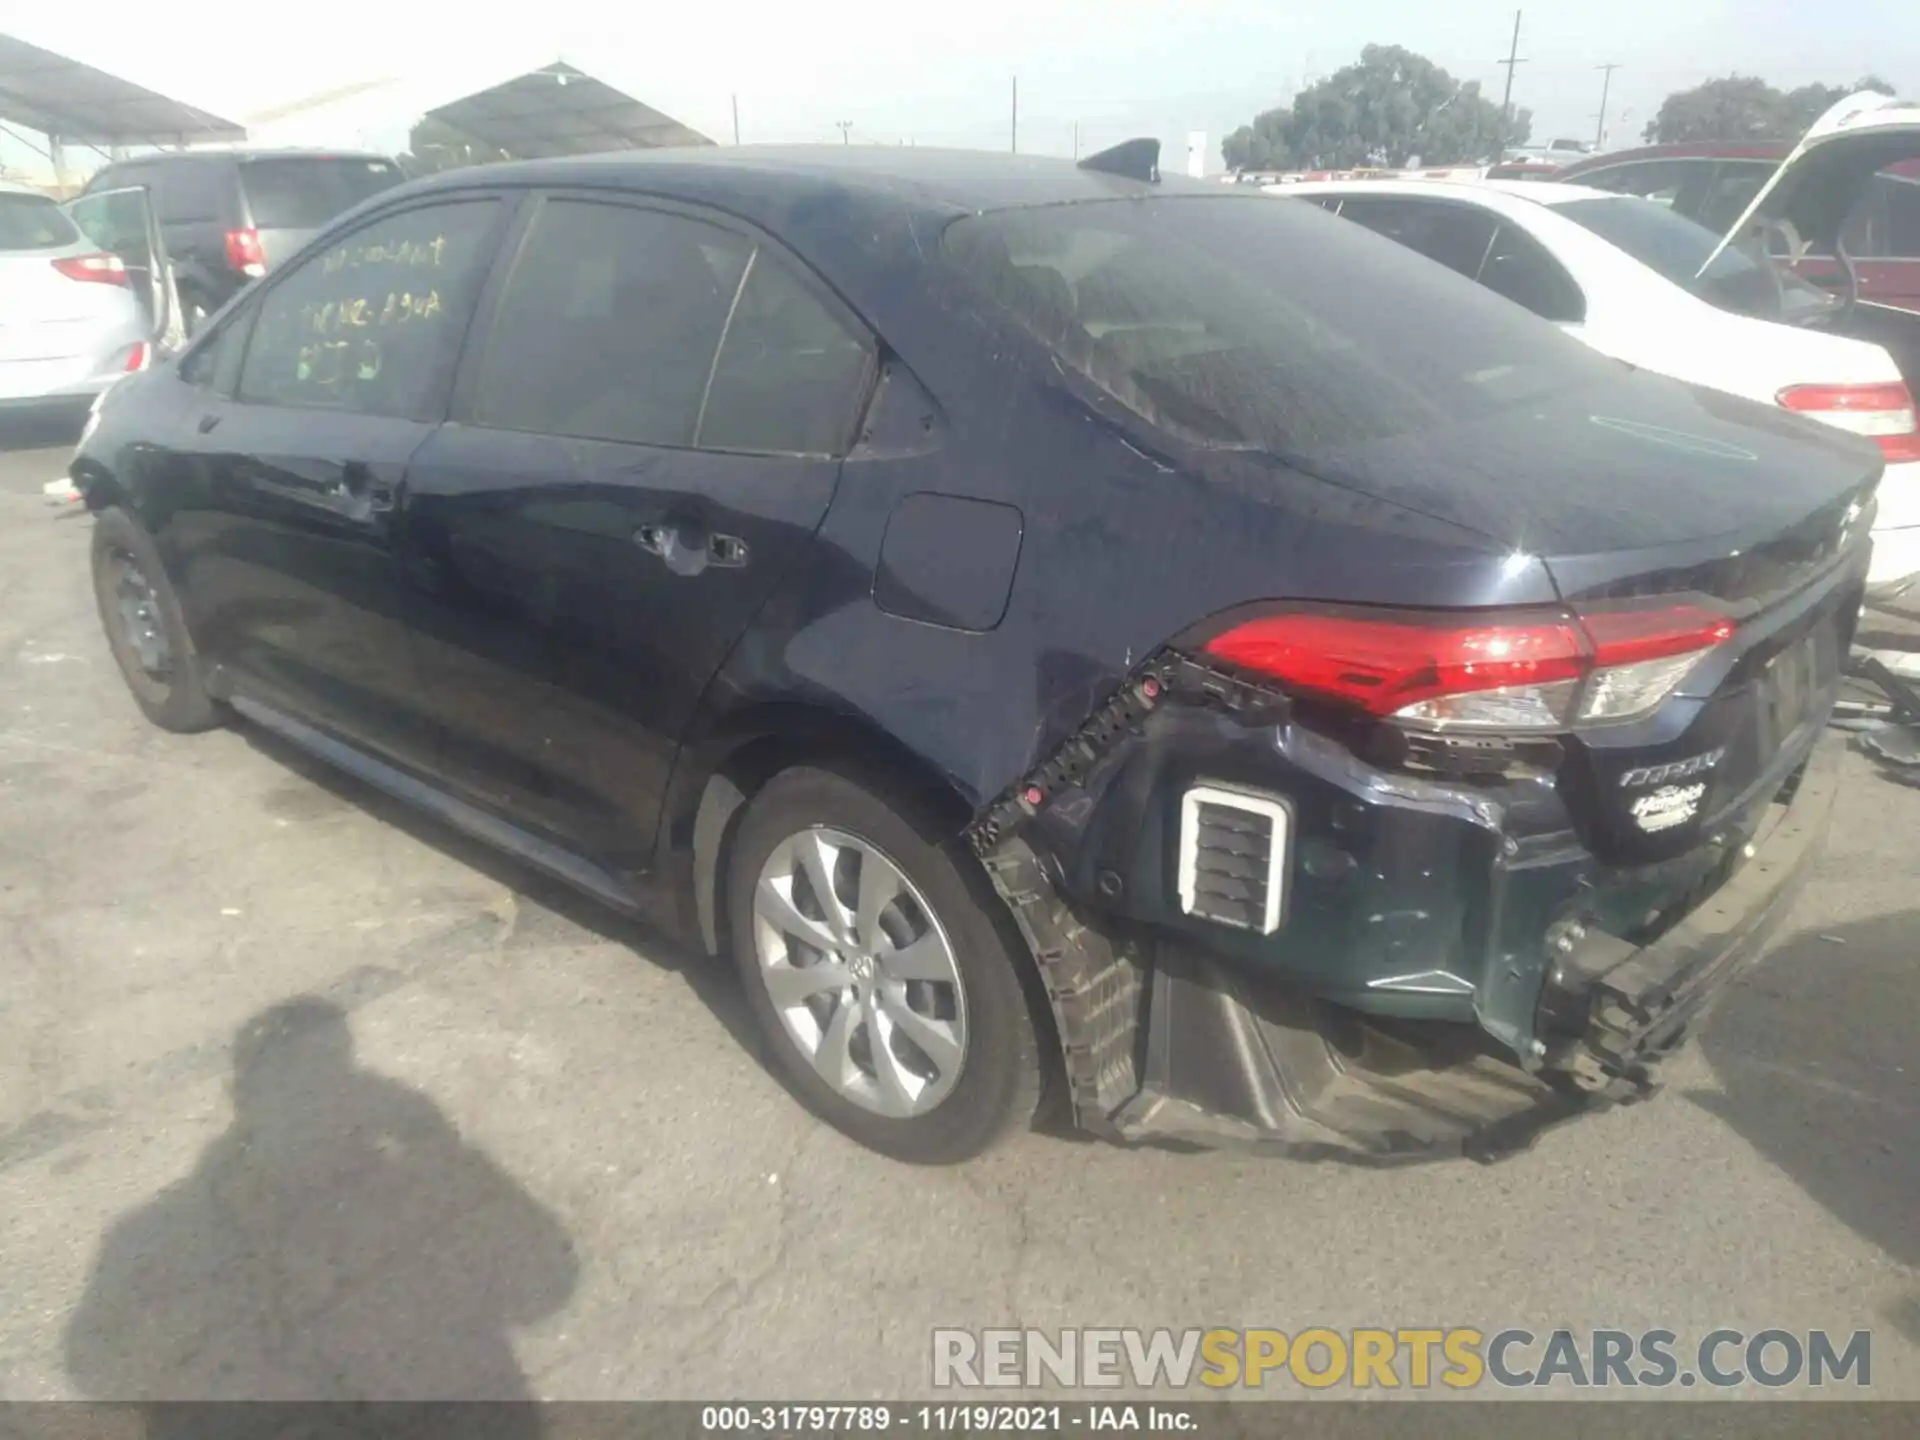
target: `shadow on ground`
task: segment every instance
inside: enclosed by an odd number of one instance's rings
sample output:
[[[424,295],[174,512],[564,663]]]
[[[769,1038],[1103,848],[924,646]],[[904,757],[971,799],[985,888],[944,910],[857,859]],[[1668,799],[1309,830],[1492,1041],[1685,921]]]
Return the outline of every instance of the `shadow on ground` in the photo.
[[[244,1411],[213,1412],[152,1402],[453,1397],[510,1401],[531,1399],[510,1332],[558,1312],[574,1290],[578,1268],[571,1239],[551,1212],[460,1134],[425,1094],[356,1064],[345,1013],[309,996],[274,1006],[243,1025],[233,1046],[233,1122],[188,1175],[109,1228],[66,1334],[66,1365],[79,1388],[94,1398],[144,1401],[148,1436],[202,1439],[250,1423]],[[489,1412],[481,1433],[506,1437],[539,1434],[537,1412],[509,1406]]]
[[[623,947],[659,967],[679,974],[735,1041],[772,1073],[777,1067],[768,1066],[753,1021],[730,964],[703,953],[662,926],[624,915],[490,846],[316,758],[269,731],[242,722],[235,731],[264,756],[344,805],[362,812],[514,892],[520,900],[598,938]]]
[[[1722,1093],[1701,1092],[1689,1097],[1725,1121],[1826,1209],[1900,1265],[1920,1268],[1920,1059],[1912,1044],[1920,1029],[1920,984],[1915,984],[1920,912],[1908,912],[1803,933],[1777,950],[1726,997],[1702,1037],[1702,1050],[1722,1081]],[[1920,1295],[1885,1317],[1920,1341]]]

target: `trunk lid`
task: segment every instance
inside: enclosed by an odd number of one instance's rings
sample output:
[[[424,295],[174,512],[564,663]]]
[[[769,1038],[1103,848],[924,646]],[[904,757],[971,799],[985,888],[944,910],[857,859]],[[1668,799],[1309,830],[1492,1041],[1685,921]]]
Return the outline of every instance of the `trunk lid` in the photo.
[[[1566,598],[1616,598],[1653,592],[1684,572],[1691,588],[1725,601],[1761,600],[1796,587],[1832,558],[1839,520],[1851,505],[1868,503],[1884,464],[1871,442],[1758,403],[1622,367],[1608,380],[1451,425],[1316,452],[1294,461],[1320,478],[1483,534],[1515,553],[1541,557]]]
[[[1584,843],[1607,865],[1629,867],[1665,862],[1738,833],[1740,817],[1772,795],[1817,735],[1834,698],[1861,598],[1881,456],[1871,443],[1769,407],[1655,377],[1625,372],[1615,382],[1467,423],[1314,456],[1311,469],[1322,478],[1484,533],[1518,556],[1537,557],[1566,603],[1592,625],[1612,613],[1703,606],[1735,621],[1732,636],[1711,647],[1657,707],[1630,720],[1577,725],[1566,739],[1556,782]]]
[[[1920,158],[1920,108],[1874,92],[1860,92],[1842,99],[1819,118],[1761,188],[1700,269],[1702,273],[1730,245],[1742,243],[1760,229],[1781,232],[1789,243],[1790,258],[1798,264],[1812,246],[1834,247],[1847,220],[1880,170]]]

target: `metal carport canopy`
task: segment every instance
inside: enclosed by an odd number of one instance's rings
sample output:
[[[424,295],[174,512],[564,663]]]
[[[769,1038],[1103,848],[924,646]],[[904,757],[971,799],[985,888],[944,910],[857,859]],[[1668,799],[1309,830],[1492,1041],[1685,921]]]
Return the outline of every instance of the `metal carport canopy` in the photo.
[[[244,127],[100,70],[10,36],[0,34],[0,119],[66,141],[105,145],[162,145],[246,139]]]
[[[643,148],[713,144],[710,139],[654,109],[561,61],[428,111],[426,115],[467,137],[517,158],[538,158]]]

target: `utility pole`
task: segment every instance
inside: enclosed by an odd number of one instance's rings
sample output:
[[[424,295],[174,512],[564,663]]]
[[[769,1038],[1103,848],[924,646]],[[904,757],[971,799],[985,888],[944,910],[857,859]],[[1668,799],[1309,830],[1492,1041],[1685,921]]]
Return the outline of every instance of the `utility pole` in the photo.
[[[1611,73],[1616,69],[1622,67],[1617,63],[1611,62],[1594,67],[1603,72],[1603,87],[1597,123],[1595,145],[1597,150],[1604,144],[1606,135],[1607,104],[1610,86]]]
[[[850,144],[850,131],[853,126],[854,122],[850,120],[840,120],[835,123],[843,138],[843,145]]]
[[[732,99],[733,138],[736,146],[740,144],[740,132],[738,102],[737,94],[733,94]]]
[[[1018,107],[1018,88],[1017,75],[1012,80],[1012,86],[1011,97],[1012,101],[1010,139],[1010,148],[1013,153],[1017,153]]]
[[[1080,128],[1078,120],[1073,123],[1073,158],[1077,160],[1079,155],[1080,147]]]
[[[1497,151],[1492,160],[1497,163],[1504,158],[1508,136],[1511,130],[1511,98],[1515,69],[1518,63],[1526,63],[1517,54],[1518,41],[1521,27],[1522,12],[1516,11],[1515,20],[1509,54],[1505,60],[1496,62],[1505,66],[1507,72],[1504,91]]]

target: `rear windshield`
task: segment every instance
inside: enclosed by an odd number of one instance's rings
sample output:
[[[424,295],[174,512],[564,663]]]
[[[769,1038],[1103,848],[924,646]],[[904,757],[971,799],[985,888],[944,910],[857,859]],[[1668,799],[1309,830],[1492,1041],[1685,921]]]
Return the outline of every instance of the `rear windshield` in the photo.
[[[1617,366],[1520,308],[1393,242],[1332,217],[1315,205],[1232,196],[1090,203],[1006,211],[962,219],[948,228],[944,244],[966,272],[1055,353],[1128,408],[1191,443],[1310,457],[1347,446],[1507,410],[1617,373]]]
[[[253,225],[261,229],[315,229],[364,200],[400,182],[402,174],[394,162],[371,158],[282,157],[247,161],[240,167]]]
[[[1765,257],[1732,245],[1723,250],[1703,274],[1699,272],[1719,242],[1719,235],[1659,202],[1634,196],[1610,196],[1579,200],[1553,206],[1555,213],[1574,221],[1670,280],[1720,308],[1765,319],[1800,321],[1828,312],[1836,303],[1833,297]]]
[[[64,213],[51,199],[39,195],[0,194],[0,252],[37,250],[68,246],[79,240],[79,233]]]

